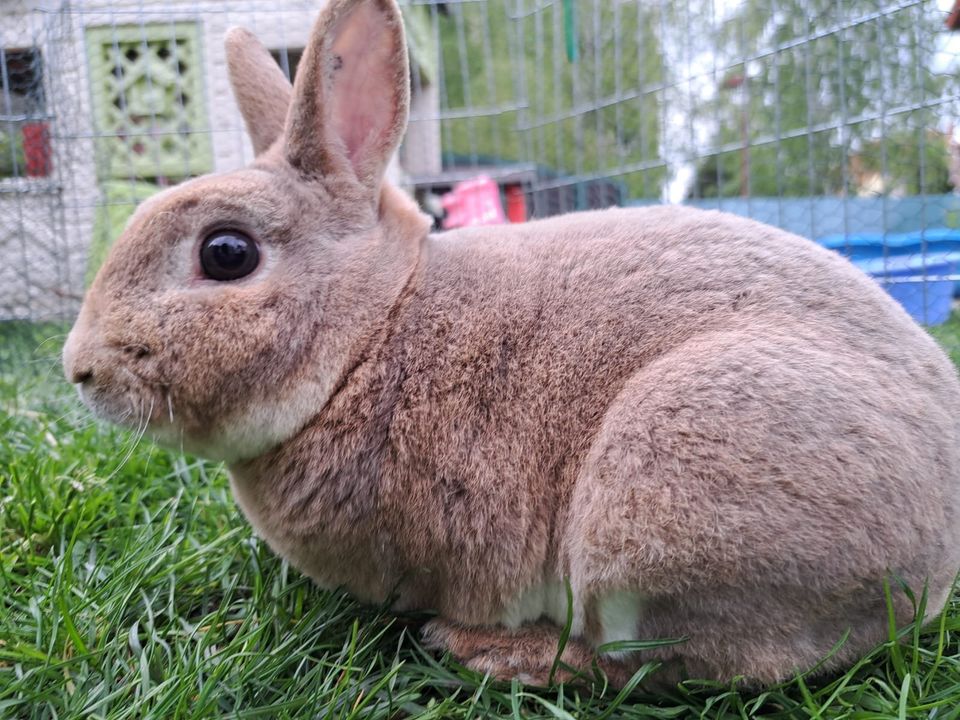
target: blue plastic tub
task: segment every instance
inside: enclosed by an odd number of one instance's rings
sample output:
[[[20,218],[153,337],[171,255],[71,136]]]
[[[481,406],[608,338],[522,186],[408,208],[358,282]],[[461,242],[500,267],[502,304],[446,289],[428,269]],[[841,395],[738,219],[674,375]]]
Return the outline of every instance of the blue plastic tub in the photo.
[[[956,263],[960,263],[960,230],[951,228],[934,228],[921,231],[884,234],[879,233],[837,234],[825,236],[818,239],[818,243],[842,254],[855,261],[886,257],[890,258],[902,256],[923,256],[927,258],[929,266],[931,257],[945,254]],[[955,281],[953,291],[954,296],[960,297],[960,281]]]
[[[879,233],[837,234],[824,236],[818,239],[818,243],[826,247],[837,251],[854,260],[865,259],[892,255],[917,254],[922,252],[925,244],[927,253],[956,252],[960,258],[960,229],[946,228],[934,228],[921,231],[885,234]]]
[[[854,264],[881,284],[887,292],[903,306],[915,321],[925,325],[936,325],[945,322],[950,315],[955,282],[947,277],[955,272],[960,253],[942,252],[934,253],[876,257],[853,260]]]

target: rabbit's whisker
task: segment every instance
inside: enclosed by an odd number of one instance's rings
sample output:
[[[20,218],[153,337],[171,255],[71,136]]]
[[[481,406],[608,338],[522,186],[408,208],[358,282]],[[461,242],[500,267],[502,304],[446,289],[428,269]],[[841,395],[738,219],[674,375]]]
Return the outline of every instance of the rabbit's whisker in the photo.
[[[149,409],[146,409],[146,404],[143,402],[138,403],[139,408],[137,428],[132,437],[128,448],[124,456],[108,477],[107,480],[113,479],[126,465],[139,445],[144,435],[149,424],[149,420],[152,415],[155,401],[151,398]]]
[[[169,420],[171,424],[174,424],[175,419],[171,393],[170,394],[169,388],[164,388],[164,394],[166,399],[168,411]]]
[[[52,342],[56,341],[65,340],[67,336],[67,333],[62,333],[49,336],[40,342],[35,348],[34,352],[41,350],[46,345]]]

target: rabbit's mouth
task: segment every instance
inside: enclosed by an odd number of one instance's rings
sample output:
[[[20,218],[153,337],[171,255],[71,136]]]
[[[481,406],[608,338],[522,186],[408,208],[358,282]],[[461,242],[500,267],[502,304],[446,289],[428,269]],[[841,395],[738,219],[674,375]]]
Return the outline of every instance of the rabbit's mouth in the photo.
[[[204,450],[206,443],[202,438],[209,434],[199,429],[213,425],[209,418],[201,419],[177,394],[177,389],[171,384],[148,379],[131,369],[123,366],[115,368],[109,375],[100,375],[95,382],[88,378],[76,383],[78,393],[83,403],[100,419],[134,431],[139,436],[144,436],[165,447],[205,455]]]
[[[173,399],[169,385],[149,382],[122,366],[115,377],[100,379],[98,383],[89,378],[83,378],[75,384],[81,401],[98,417],[114,424],[134,430],[141,434],[149,432],[153,436],[158,430],[167,434],[176,424]]]
[[[199,433],[191,427],[192,413],[187,412],[183,404],[176,401],[172,386],[147,381],[126,368],[120,368],[118,376],[106,382],[94,383],[88,381],[75,384],[81,401],[101,420],[132,430],[139,438],[146,437],[160,445],[177,450],[183,450],[208,457],[212,457],[205,451],[207,443],[198,439]]]
[[[300,385],[288,392],[237,407],[222,417],[213,417],[199,411],[178,395],[176,387],[143,378],[126,368],[118,368],[111,378],[102,378],[100,382],[84,381],[76,384],[81,400],[98,418],[127,428],[167,448],[188,452],[211,460],[232,463],[250,459],[270,450],[301,431],[322,404],[322,398],[329,389],[310,383]]]

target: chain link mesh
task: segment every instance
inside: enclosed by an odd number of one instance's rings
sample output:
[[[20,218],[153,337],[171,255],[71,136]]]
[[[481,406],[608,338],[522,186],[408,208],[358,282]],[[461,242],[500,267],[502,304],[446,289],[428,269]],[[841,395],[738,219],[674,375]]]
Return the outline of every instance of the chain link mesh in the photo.
[[[960,340],[960,318],[950,316],[960,254],[960,83],[960,15],[952,0],[740,0],[628,2],[621,0],[408,0],[402,2],[411,50],[413,98],[411,126],[392,173],[429,209],[440,216],[443,196],[459,181],[485,174],[498,184],[512,220],[608,206],[679,202],[745,214],[817,240],[852,257],[905,304],[918,320]],[[162,188],[196,174],[235,169],[253,158],[227,83],[222,37],[228,27],[243,24],[260,35],[288,76],[293,73],[321,2],[81,0],[70,2],[16,0],[0,3],[0,298],[0,319],[70,319],[93,273],[136,204]]]

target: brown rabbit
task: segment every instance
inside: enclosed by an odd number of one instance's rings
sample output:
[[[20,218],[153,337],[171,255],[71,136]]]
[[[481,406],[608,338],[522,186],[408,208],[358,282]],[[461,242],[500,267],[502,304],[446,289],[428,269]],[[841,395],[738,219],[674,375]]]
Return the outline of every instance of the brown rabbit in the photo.
[[[360,600],[438,611],[425,637],[478,671],[546,683],[572,592],[572,635],[562,659],[576,670],[597,665],[619,684],[650,658],[664,661],[666,679],[691,676],[770,683],[816,664],[849,631],[847,642],[824,665],[838,668],[886,637],[885,582],[891,582],[898,621],[911,619],[911,602],[896,580],[929,595],[928,614],[943,608],[960,564],[960,382],[945,355],[893,300],[847,261],[799,237],[735,216],[675,207],[606,211],[433,236],[412,201],[381,178],[404,131],[408,109],[408,65],[400,15],[393,0],[331,0],[321,12],[292,90],[261,44],[239,29],[226,40],[234,88],[258,156],[247,170],[194,179],[141,205],[95,280],[63,352],[66,374],[96,413],[131,426],[143,421],[159,441],[227,463],[238,504],[270,546],[325,587],[344,586]],[[684,638],[682,643],[644,651],[602,646],[615,640]]]

